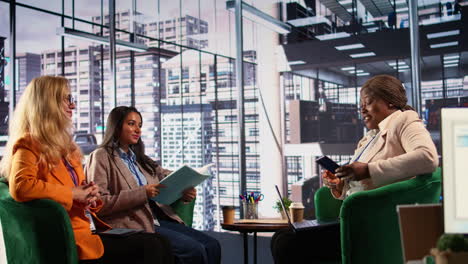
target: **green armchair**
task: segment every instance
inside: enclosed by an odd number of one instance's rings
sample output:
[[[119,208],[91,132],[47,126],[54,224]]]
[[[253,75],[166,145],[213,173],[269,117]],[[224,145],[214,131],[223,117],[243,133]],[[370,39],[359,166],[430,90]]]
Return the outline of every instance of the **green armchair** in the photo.
[[[65,209],[59,204],[51,200],[38,200],[22,203],[14,201],[10,195],[6,182],[0,181],[0,218],[5,246],[7,263],[12,264],[39,264],[43,263],[62,264],[76,264],[78,260],[74,236],[69,217]]]
[[[340,217],[342,261],[343,264],[363,264],[367,263],[392,264],[403,263],[403,257],[400,236],[399,225],[396,206],[402,204],[413,204],[438,203],[440,198],[441,182],[440,167],[432,174],[420,175],[412,179],[395,183],[372,190],[355,193],[343,201],[336,200],[331,195],[330,191],[325,187],[320,188],[315,195],[316,216],[319,221],[326,221]]]
[[[196,198],[189,203],[185,203],[180,200],[177,201],[172,204],[171,205],[171,206],[177,214],[184,222],[187,226],[191,227],[193,222],[193,214],[195,202]]]
[[[7,263],[12,264],[76,264],[78,260],[74,236],[69,217],[65,209],[55,201],[44,199],[21,203],[14,200],[10,195],[7,184],[4,179],[0,179],[0,222],[3,232],[3,238],[5,245]],[[194,202],[186,204],[181,202],[177,202],[172,205],[175,210],[188,226],[192,226]]]

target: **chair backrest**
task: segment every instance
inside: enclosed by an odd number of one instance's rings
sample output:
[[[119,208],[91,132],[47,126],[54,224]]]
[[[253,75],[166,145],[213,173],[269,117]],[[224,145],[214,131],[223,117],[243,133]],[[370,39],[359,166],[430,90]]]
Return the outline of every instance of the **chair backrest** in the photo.
[[[316,217],[318,221],[327,221],[334,220],[338,219],[340,210],[342,204],[342,200],[335,199],[331,194],[330,189],[326,187],[322,187],[317,190],[314,195],[315,211]]]
[[[418,204],[434,203],[438,203],[440,198],[441,184],[440,167],[435,172],[430,174],[420,175],[412,179],[395,183],[372,190],[355,193],[346,199],[343,203],[340,214],[341,224],[342,262],[345,264],[363,264],[368,263],[391,264],[403,263],[403,259],[398,218],[396,207],[398,205],[420,203]]]
[[[195,204],[196,199],[193,199],[190,203],[186,203],[182,201],[180,199],[170,205],[172,208],[176,213],[184,222],[188,227],[192,227],[193,219],[193,212]]]
[[[54,201],[44,199],[21,203],[13,200],[9,193],[8,186],[4,180],[0,182],[0,219],[2,227],[8,264],[41,264],[46,263],[69,264],[76,264],[78,259],[74,236],[69,217],[65,209],[61,205]]]

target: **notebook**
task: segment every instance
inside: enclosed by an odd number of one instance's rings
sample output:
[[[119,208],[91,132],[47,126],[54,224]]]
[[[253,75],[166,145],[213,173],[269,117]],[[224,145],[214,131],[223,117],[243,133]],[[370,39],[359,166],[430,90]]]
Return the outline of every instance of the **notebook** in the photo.
[[[103,232],[99,232],[100,235],[112,236],[119,237],[125,237],[129,236],[133,234],[139,233],[145,231],[143,230],[136,229],[118,228],[114,228]]]
[[[275,185],[276,190],[283,210],[285,214],[287,217],[288,223],[292,228],[294,231],[298,232],[312,229],[317,228],[321,228],[334,225],[339,225],[339,221],[337,220],[334,221],[320,222],[317,220],[304,220],[300,222],[291,222],[291,217],[290,219],[289,211],[284,208],[286,208],[283,201],[282,196],[279,190],[277,185]]]

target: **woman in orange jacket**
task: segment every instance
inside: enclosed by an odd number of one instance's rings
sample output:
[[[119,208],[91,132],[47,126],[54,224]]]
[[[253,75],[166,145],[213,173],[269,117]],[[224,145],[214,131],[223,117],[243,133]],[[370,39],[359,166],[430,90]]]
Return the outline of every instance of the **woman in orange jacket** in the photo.
[[[143,233],[117,239],[93,234],[94,226],[109,228],[106,224],[98,219],[94,214],[102,205],[98,186],[93,183],[86,183],[81,163],[82,157],[80,150],[72,138],[72,114],[75,107],[75,102],[71,94],[68,81],[62,77],[44,76],[33,79],[28,85],[15,110],[14,117],[10,119],[9,138],[3,158],[0,165],[0,173],[8,179],[11,196],[17,201],[22,202],[38,199],[51,199],[61,204],[68,212],[74,233],[79,257],[82,263],[116,263],[115,260],[123,260],[127,258],[128,263],[173,263],[173,258],[169,242],[165,238]],[[154,244],[150,252],[144,251],[146,243]]]

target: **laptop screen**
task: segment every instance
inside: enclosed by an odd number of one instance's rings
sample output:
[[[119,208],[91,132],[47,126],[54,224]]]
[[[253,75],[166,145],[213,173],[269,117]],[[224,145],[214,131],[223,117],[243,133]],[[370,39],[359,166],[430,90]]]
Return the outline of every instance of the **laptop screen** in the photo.
[[[291,221],[288,210],[287,211],[284,203],[284,202],[282,198],[282,196],[277,185],[275,185],[276,190],[279,197],[280,202],[283,210],[286,216],[287,216],[288,222],[291,226]]]

